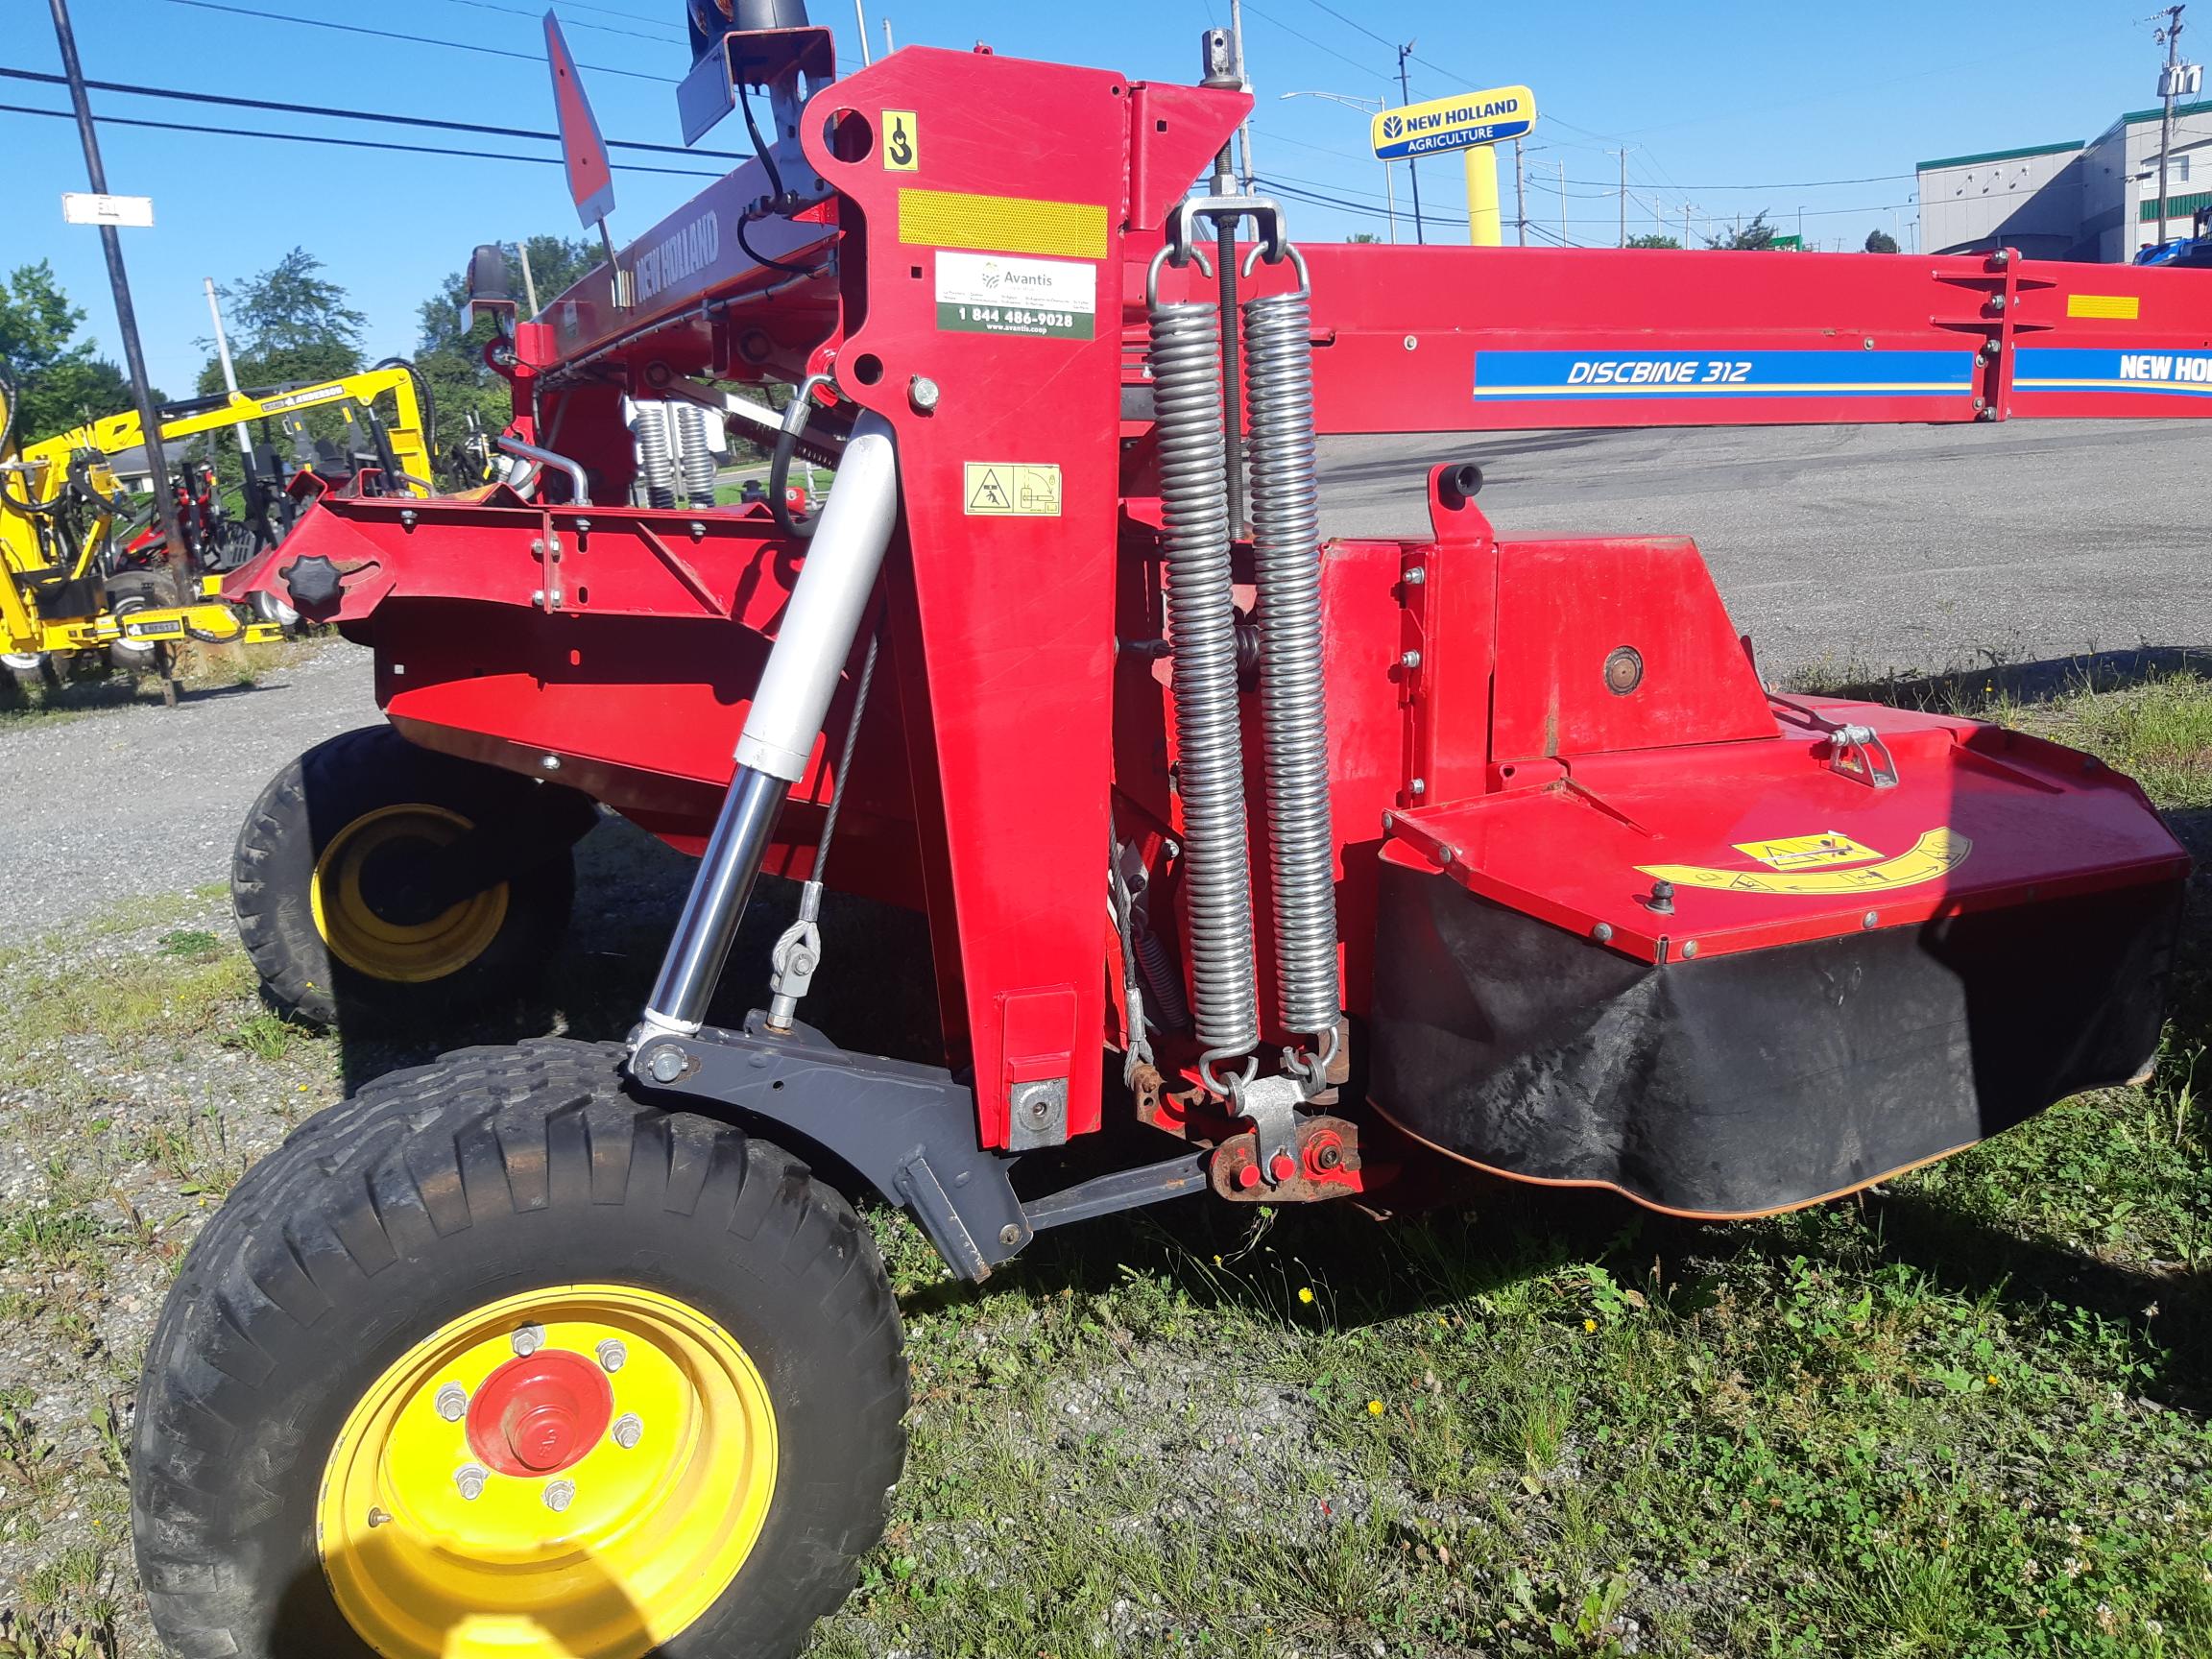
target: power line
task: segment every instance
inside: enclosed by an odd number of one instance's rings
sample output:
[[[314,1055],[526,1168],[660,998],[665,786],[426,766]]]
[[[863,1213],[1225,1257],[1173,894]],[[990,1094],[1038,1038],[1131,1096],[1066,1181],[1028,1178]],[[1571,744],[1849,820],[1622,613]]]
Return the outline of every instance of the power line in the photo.
[[[89,79],[84,84],[93,90],[141,97],[345,120],[353,120],[493,136],[560,142],[560,134],[556,132],[354,109],[339,109],[201,92],[138,86]],[[741,153],[702,150],[640,141],[607,139],[608,146],[666,155],[741,160],[750,158]],[[0,78],[59,85],[66,84],[64,76],[0,66]]]
[[[1279,29],[1319,51],[1358,70],[1363,75],[1370,75],[1382,78],[1381,73],[1373,65],[1360,62],[1292,27],[1245,0],[1244,9]]]
[[[537,55],[434,36],[400,34],[329,20],[264,12],[211,0],[166,0],[170,4],[419,45],[428,45],[542,65],[543,60]],[[602,73],[675,85],[671,78],[605,65],[581,63],[577,66]]]
[[[680,34],[662,33],[657,35],[572,18],[564,18],[571,27],[644,40],[662,45],[685,36]],[[517,7],[498,4],[493,0],[447,0],[447,3],[465,6],[479,10],[519,16],[541,21],[543,14]],[[609,12],[609,15],[630,15]],[[645,22],[649,20],[639,17],[635,21]],[[583,10],[598,10],[594,8],[571,8]]]
[[[217,127],[103,115],[96,118],[103,125],[230,137],[256,138],[290,143],[309,143],[334,147],[475,159],[513,161],[547,165],[564,165],[563,156],[527,156],[283,132]],[[628,173],[714,179],[722,175],[695,170],[624,164],[619,170]],[[0,112],[73,120],[68,112],[0,103]]]
[[[1381,44],[1389,50],[1395,51],[1397,43],[1388,39],[1320,0],[1310,0],[1319,10]]]
[[[165,97],[180,104],[224,104],[231,108],[256,108],[279,115],[312,115],[336,122],[382,122],[387,126],[419,126],[443,132],[480,132],[487,137],[519,137],[560,144],[560,132],[539,132],[523,126],[483,126],[477,122],[443,122],[428,115],[391,115],[362,108],[316,108],[313,104],[280,104],[265,97],[228,97],[223,93],[194,93],[158,86],[128,86],[112,80],[89,80],[84,84],[96,93],[123,93],[128,97]],[[743,161],[750,158],[738,151],[686,151],[682,144],[648,144],[640,139],[605,139],[611,151],[649,151],[658,155],[686,155],[715,161]],[[28,80],[51,86],[67,86],[63,75],[48,75],[33,68],[0,68],[0,80]]]

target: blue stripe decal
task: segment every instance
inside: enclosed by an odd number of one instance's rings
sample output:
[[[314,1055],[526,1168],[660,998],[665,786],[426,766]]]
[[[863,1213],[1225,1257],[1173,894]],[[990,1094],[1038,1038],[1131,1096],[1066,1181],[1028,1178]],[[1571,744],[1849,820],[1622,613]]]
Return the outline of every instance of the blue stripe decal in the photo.
[[[2087,349],[2022,347],[2015,355],[2013,389],[2019,393],[2076,391],[2212,396],[2212,349],[2150,351]]]
[[[1877,350],[1774,350],[1625,352],[1538,350],[1479,350],[1475,355],[1473,396],[1479,400],[1527,400],[1870,396],[1968,396],[1974,390],[1975,354],[1964,350],[1881,349]]]

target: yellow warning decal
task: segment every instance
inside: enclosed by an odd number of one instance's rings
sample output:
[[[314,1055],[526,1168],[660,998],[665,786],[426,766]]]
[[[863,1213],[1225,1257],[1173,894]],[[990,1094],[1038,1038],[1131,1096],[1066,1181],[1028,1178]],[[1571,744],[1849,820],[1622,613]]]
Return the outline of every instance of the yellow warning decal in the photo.
[[[914,111],[885,109],[882,113],[883,165],[886,170],[914,172],[919,168],[919,134],[918,120]]]
[[[1055,464],[969,462],[964,464],[963,496],[965,514],[973,516],[1056,517],[1061,515],[1061,468]]]
[[[2071,294],[2067,301],[2067,317],[2134,321],[2139,319],[2140,300],[2138,296],[2121,295]]]
[[[1105,205],[909,188],[899,191],[899,235],[901,243],[1014,253],[1103,259],[1107,252],[1107,210]]]
[[[1776,870],[1785,871],[1856,863],[1879,859],[1883,854],[1838,832],[1831,831],[1818,834],[1737,844],[1737,850]]]
[[[1876,863],[1848,868],[1776,867],[1775,874],[1684,865],[1639,866],[1641,873],[1677,885],[1724,891],[1782,896],[1832,896],[1917,885],[1944,877],[1960,866],[1972,853],[1972,841],[1946,826],[1925,831],[1907,853]]]

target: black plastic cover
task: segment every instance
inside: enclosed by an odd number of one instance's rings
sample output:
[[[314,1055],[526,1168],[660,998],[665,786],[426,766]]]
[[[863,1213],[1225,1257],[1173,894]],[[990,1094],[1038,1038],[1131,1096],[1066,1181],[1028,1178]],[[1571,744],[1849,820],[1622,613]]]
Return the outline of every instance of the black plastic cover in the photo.
[[[1446,1151],[1509,1176],[1612,1187],[1651,1207],[1698,1215],[1740,1215],[1796,1206],[1847,1190],[1980,1141],[2080,1090],[2136,1076],[2156,1050],[2182,897],[2179,878],[1779,948],[1650,965],[1470,894],[1439,873],[1382,865],[1372,1025],[1372,1099],[1395,1123]]]

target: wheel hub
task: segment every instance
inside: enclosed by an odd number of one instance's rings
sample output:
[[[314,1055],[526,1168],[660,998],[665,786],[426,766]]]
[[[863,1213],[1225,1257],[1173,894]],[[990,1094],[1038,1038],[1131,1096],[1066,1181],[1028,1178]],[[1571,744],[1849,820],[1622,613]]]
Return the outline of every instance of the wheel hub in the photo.
[[[548,1349],[509,1360],[493,1373],[471,1398],[467,1416],[468,1441],[481,1461],[495,1473],[519,1477],[555,1475],[573,1466],[604,1437],[613,1416],[613,1390],[596,1362],[571,1351]]]

